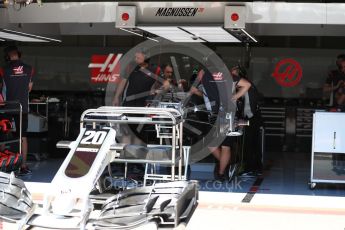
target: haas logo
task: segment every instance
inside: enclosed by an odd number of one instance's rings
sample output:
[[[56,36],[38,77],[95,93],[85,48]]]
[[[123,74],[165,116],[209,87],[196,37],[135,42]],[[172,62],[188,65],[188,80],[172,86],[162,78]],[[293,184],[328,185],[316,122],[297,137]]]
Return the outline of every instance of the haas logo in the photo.
[[[122,56],[122,54],[118,54],[116,55],[111,53],[108,56],[104,55],[93,55],[91,58],[91,62],[88,66],[91,70],[91,82],[94,83],[118,82],[120,78],[119,77],[120,66],[119,65],[119,61]]]
[[[15,75],[19,75],[24,73],[23,68],[23,66],[20,66],[13,68],[13,71]]]
[[[215,81],[222,81],[223,79],[223,73],[221,72],[217,72],[212,74],[214,82]]]

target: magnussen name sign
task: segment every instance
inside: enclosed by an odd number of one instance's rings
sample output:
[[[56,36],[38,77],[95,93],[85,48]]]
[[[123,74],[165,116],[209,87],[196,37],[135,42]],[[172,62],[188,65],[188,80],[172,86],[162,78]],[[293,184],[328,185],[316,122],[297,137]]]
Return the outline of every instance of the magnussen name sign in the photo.
[[[168,8],[162,7],[157,9],[155,16],[166,17],[193,17],[199,12],[201,12],[205,9],[203,8],[192,8],[180,7],[176,8],[170,7]]]

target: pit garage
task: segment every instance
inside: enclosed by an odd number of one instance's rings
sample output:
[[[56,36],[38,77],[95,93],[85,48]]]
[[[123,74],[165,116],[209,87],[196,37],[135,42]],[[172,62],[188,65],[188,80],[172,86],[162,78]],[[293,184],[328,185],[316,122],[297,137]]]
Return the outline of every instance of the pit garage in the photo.
[[[0,0],[0,52],[3,57],[0,62],[0,229],[287,229],[340,229],[344,228],[345,138],[345,56],[344,34],[345,4],[328,1],[238,1],[234,2],[128,1]]]

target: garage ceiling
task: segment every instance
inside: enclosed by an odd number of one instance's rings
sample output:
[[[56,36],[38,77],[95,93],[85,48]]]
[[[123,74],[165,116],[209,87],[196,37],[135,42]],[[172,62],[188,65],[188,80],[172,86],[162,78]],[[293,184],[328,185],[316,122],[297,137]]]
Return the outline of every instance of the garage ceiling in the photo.
[[[62,35],[128,35],[128,33],[115,28],[116,8],[118,4],[125,5],[136,5],[138,9],[138,19],[142,24],[155,22],[155,19],[145,16],[152,6],[159,7],[177,7],[181,6],[194,7],[202,7],[210,11],[209,23],[213,23],[223,17],[223,9],[225,5],[231,5],[231,2],[156,2],[148,2],[120,1],[120,3],[109,1],[96,2],[88,1],[59,1],[45,0],[41,8],[36,4],[32,4],[18,11],[11,8],[5,9],[0,9],[0,28],[5,29],[9,29],[21,32],[57,38]],[[246,30],[255,36],[344,36],[345,32],[345,3],[324,3],[330,1],[307,1],[313,3],[296,3],[296,1],[272,2],[255,2],[247,1],[240,3],[246,5],[247,13]],[[238,1],[232,4],[239,4]]]

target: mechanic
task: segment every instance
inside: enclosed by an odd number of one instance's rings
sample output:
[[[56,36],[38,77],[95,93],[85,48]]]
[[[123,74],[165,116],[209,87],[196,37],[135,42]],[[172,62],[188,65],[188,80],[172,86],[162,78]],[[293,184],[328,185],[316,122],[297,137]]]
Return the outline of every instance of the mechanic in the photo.
[[[231,90],[231,82],[226,77],[225,73],[226,69],[225,65],[223,66],[213,66],[210,60],[210,56],[215,54],[211,54],[204,58],[206,69],[199,71],[197,79],[201,82],[201,87],[196,87],[195,83],[190,89],[190,93],[193,94],[204,97],[206,108],[211,111],[215,114],[223,113],[228,110],[229,106],[229,102],[231,99],[234,103],[240,98],[247,92],[251,85],[248,81],[241,79],[237,84],[238,91],[232,94],[232,98],[228,98],[231,94],[227,95]],[[234,138],[228,137],[228,135],[218,147],[210,146],[208,147],[218,162],[216,163],[215,172],[215,179],[222,182],[228,179],[228,169],[230,165],[231,159],[231,147],[233,143]]]
[[[239,100],[238,107],[239,113],[237,116],[249,121],[249,126],[245,127],[244,138],[244,146],[243,157],[244,165],[243,169],[242,176],[259,176],[262,172],[262,154],[260,148],[261,145],[259,135],[260,137],[260,127],[262,123],[261,117],[259,109],[259,103],[262,97],[252,82],[247,78],[247,74],[244,68],[238,65],[233,67],[230,72],[233,80],[233,84],[234,88],[240,88],[237,90],[244,90],[245,92]],[[239,86],[241,85],[248,85],[249,89]]]
[[[176,85],[174,81],[173,74],[173,69],[172,65],[168,64],[164,64],[162,70],[163,68],[163,78],[159,81],[157,80],[152,87],[151,92],[152,95],[159,95],[157,96],[163,95],[168,92],[174,92],[176,89]]]
[[[29,98],[29,93],[32,89],[33,83],[32,79],[34,74],[34,69],[30,65],[26,64],[20,60],[21,56],[21,53],[16,46],[9,46],[4,49],[5,59],[7,63],[4,67],[0,69],[0,78],[2,78],[2,85],[5,89],[5,95],[6,101],[17,101],[21,103],[22,107],[22,149],[22,153],[23,161],[19,171],[20,175],[30,174],[31,172],[26,163],[27,159],[28,147],[27,135],[28,121],[28,114],[29,108],[28,104]],[[14,114],[10,116],[14,119],[16,127],[16,131],[15,136],[19,138],[20,122],[20,118],[18,114]]]
[[[336,64],[338,69],[330,71],[327,78],[323,88],[323,92],[327,94],[328,93],[330,93],[330,106],[341,106],[345,105],[345,84],[344,86],[345,80],[345,54],[341,54],[337,56]]]
[[[120,106],[120,105],[132,107],[141,107],[146,106],[146,101],[150,95],[151,89],[157,80],[157,78],[160,74],[160,68],[149,64],[150,60],[148,56],[144,51],[140,50],[135,53],[135,60],[136,66],[133,71],[129,74],[128,78],[121,76],[121,81],[115,93],[113,101],[113,106]]]

